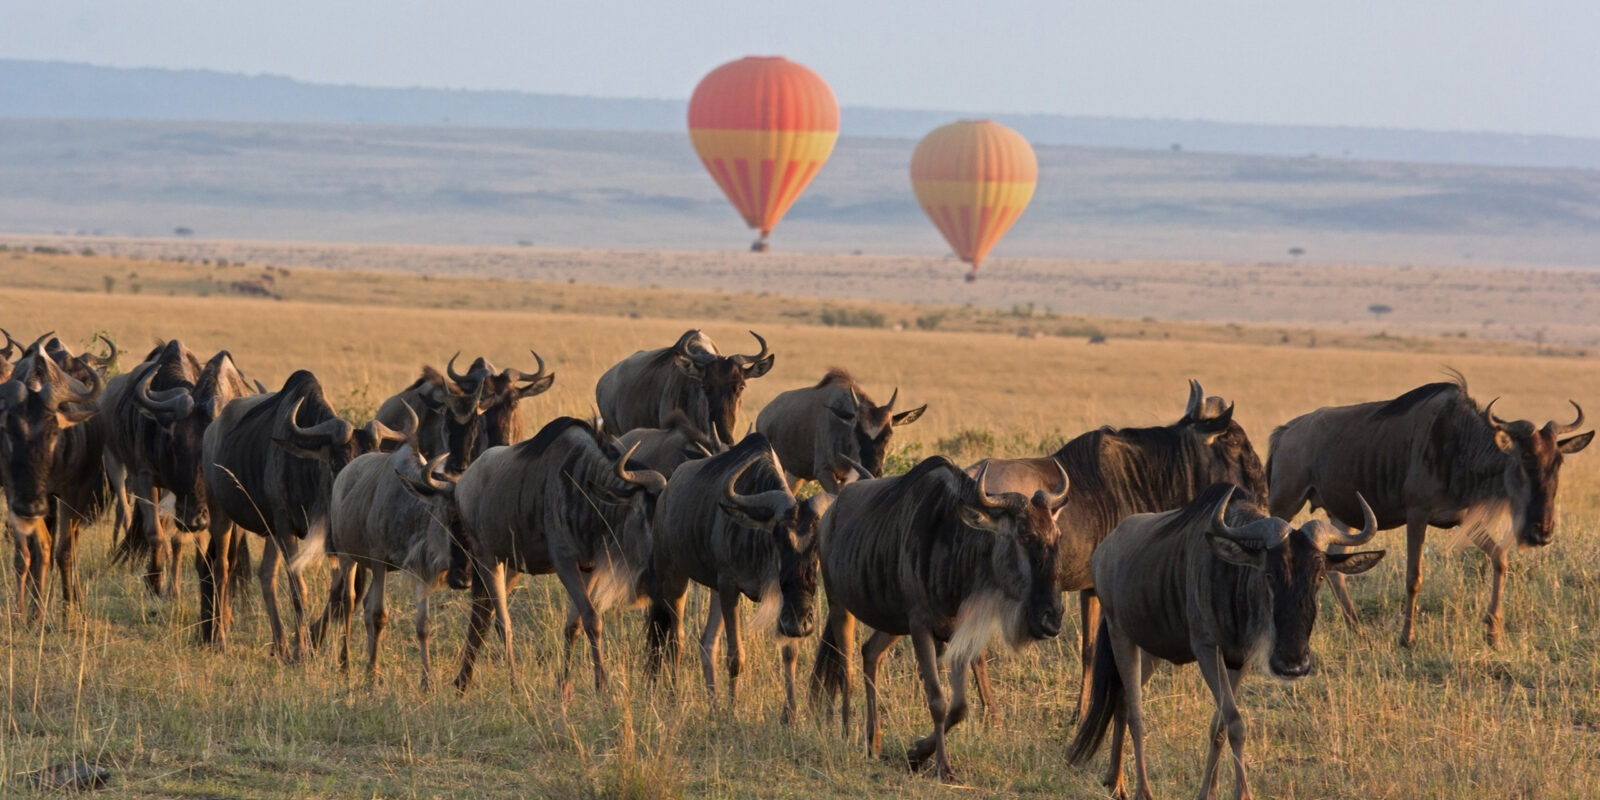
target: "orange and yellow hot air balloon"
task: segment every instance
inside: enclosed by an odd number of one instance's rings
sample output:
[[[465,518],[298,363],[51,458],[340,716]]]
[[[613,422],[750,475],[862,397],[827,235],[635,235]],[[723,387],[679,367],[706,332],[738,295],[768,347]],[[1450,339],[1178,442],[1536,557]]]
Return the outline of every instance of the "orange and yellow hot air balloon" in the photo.
[[[1037,178],[1037,160],[1029,143],[1012,128],[987,120],[962,120],[937,128],[925,136],[914,150],[909,171],[917,200],[958,256],[973,266],[966,280],[973,281],[984,257],[1019,217],[1034,194]]]
[[[712,70],[696,87],[689,103],[688,122],[692,142],[704,165],[748,225],[761,233],[752,250],[764,251],[769,233],[828,159],[838,135],[839,110],[831,89],[815,72],[783,57],[749,57],[733,61]]]

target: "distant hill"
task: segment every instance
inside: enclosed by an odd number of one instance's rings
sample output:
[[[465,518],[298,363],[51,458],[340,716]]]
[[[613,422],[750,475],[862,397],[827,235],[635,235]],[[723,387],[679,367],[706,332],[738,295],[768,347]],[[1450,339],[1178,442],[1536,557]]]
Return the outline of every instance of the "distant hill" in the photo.
[[[584,97],[514,92],[410,88],[402,89],[312,84],[281,77],[244,75],[201,70],[127,69],[64,63],[0,59],[0,117],[484,126],[641,132],[681,132],[685,117],[686,101]],[[1060,145],[1414,162],[1600,169],[1600,139],[1324,126],[1259,125],[1193,120],[1104,118],[1083,116],[991,114],[992,118],[1016,128],[1037,145]],[[843,109],[843,136],[914,138],[951,119],[983,113],[850,107]]]

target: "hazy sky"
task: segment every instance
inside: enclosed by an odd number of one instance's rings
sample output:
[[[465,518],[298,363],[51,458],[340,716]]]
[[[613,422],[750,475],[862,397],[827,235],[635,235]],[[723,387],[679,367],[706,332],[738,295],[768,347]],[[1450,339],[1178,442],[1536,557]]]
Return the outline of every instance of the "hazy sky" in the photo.
[[[566,2],[357,0],[0,0],[0,57],[273,74],[314,82],[531,91],[604,96],[686,98],[701,75],[717,64],[747,54],[783,54],[809,65],[830,82],[843,105],[1397,127],[1600,136],[1600,3],[1595,0],[1388,0],[1120,0],[990,0],[890,2],[866,0]]]

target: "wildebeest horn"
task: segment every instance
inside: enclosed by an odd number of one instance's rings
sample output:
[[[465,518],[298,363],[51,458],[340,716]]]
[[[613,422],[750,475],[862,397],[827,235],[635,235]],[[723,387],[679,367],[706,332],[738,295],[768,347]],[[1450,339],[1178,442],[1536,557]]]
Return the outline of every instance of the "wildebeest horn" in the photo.
[[[54,336],[54,331],[50,331],[40,336],[31,344],[24,348],[24,354],[31,352],[37,353],[47,340]]]
[[[103,368],[115,361],[120,351],[113,341],[102,334],[96,337],[107,345],[108,351],[106,355],[100,356],[86,353],[78,357],[79,361],[94,368]]]
[[[52,361],[46,358],[53,375],[57,375],[60,379],[53,379],[47,391],[46,400],[50,404],[60,408],[70,404],[79,404],[92,402],[99,397],[103,389],[103,378],[96,370],[86,370],[86,386],[82,392],[77,391],[74,379],[66,374]]]
[[[856,473],[857,477],[849,480],[868,480],[874,477],[871,472],[858,462],[848,456],[841,456],[847,465]],[[848,479],[845,483],[849,483]]]
[[[133,396],[136,403],[151,415],[169,415],[174,420],[180,420],[188,417],[195,409],[195,401],[190,391],[181,386],[152,393],[150,388],[159,366],[152,363],[144,372],[135,385]]]
[[[659,472],[650,469],[636,470],[629,470],[626,465],[641,443],[636,442],[616,461],[615,468],[616,477],[626,483],[641,487],[653,493],[660,493],[667,486],[667,479]]]
[[[332,417],[309,428],[301,428],[295,420],[304,398],[295,401],[288,411],[285,418],[286,428],[297,445],[305,449],[312,450],[331,444],[344,444],[350,440],[354,432],[354,427],[347,421],[337,416]],[[376,432],[376,425],[368,429]],[[389,430],[385,425],[383,430]]]
[[[1378,529],[1376,517],[1370,506],[1358,491],[1355,498],[1363,511],[1363,529],[1357,533],[1347,533],[1330,524],[1324,523],[1318,527],[1314,540],[1318,549],[1325,552],[1331,544],[1346,547],[1355,547],[1363,545],[1372,539]]]
[[[1046,497],[1046,505],[1053,512],[1058,510],[1066,504],[1070,487],[1070,479],[1067,472],[1060,462],[1056,461],[1061,481],[1057,492]]]
[[[414,438],[420,425],[418,416],[413,408],[402,398],[400,402],[405,411],[398,430],[383,427],[384,430],[388,430],[398,435],[401,440],[410,441]],[[380,438],[378,429],[369,423],[368,430],[374,434],[374,438]]]
[[[987,509],[999,509],[1008,508],[1008,504],[994,500],[989,494],[986,487],[986,476],[990,465],[986,461],[976,476],[976,504]]]
[[[898,387],[896,386],[888,402],[882,406],[878,407],[885,412],[890,412],[895,404],[898,396]]]
[[[1489,402],[1484,408],[1482,413],[1485,420],[1492,428],[1497,430],[1504,426],[1506,423],[1492,413],[1492,407],[1500,398],[1496,397]]]
[[[1569,398],[1569,403],[1574,407],[1577,413],[1577,417],[1575,421],[1569,424],[1563,425],[1557,425],[1551,422],[1553,433],[1557,435],[1573,432],[1582,426],[1585,418],[1582,408],[1574,401]]]
[[[453,354],[447,363],[447,374],[450,379],[461,386],[470,377],[457,373],[452,366],[461,353],[458,351]]]
[[[745,510],[755,507],[766,507],[775,518],[782,512],[778,506],[783,498],[788,498],[792,504],[794,498],[785,490],[771,490],[755,495],[741,495],[736,492],[735,487],[740,477],[752,466],[762,459],[764,455],[757,455],[746,460],[729,478],[724,488],[724,501]]]
[[[441,478],[440,468],[448,456],[448,452],[436,456],[425,465],[418,481],[436,492],[443,493],[449,493],[453,490],[457,479],[446,476]]]
[[[699,333],[698,329],[692,329],[685,331],[671,348],[674,352],[687,356],[690,354],[687,348],[688,343],[695,335]]]
[[[545,376],[545,363],[538,353],[530,349],[530,352],[536,360],[538,368],[536,372],[531,374],[512,368],[507,368],[501,372],[501,378],[515,382],[525,382],[539,379]]]
[[[1235,528],[1228,525],[1225,516],[1226,509],[1237,487],[1231,486],[1217,505],[1211,528],[1212,534],[1225,538],[1251,549],[1271,549],[1281,544],[1287,534],[1287,525],[1271,517],[1249,523]]]
[[[1194,379],[1189,379],[1190,393],[1184,416],[1192,420],[1197,420],[1202,410],[1204,401],[1204,392],[1199,382]]]
[[[752,330],[750,334],[757,340],[760,345],[760,352],[754,356],[747,356],[741,355],[737,357],[741,364],[745,364],[758,362],[765,358],[769,352],[768,343],[763,337]]]
[[[15,340],[5,329],[0,328],[0,334],[4,335],[6,342],[3,348],[0,348],[0,356],[8,360],[12,357],[14,351],[19,353],[23,349],[23,345]]]

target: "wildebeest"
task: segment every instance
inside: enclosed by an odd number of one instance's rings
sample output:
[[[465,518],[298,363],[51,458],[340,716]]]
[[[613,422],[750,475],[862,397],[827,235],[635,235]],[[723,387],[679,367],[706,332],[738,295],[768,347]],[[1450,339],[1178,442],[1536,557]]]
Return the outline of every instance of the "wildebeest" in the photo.
[[[388,399],[380,407],[375,418],[392,428],[404,424],[408,412],[418,416],[420,453],[426,458],[449,452],[444,469],[457,475],[468,466],[471,460],[489,447],[508,445],[523,438],[523,425],[519,408],[520,401],[547,391],[552,386],[555,375],[546,371],[545,363],[537,352],[530,351],[538,363],[538,372],[530,374],[511,368],[496,372],[492,363],[481,357],[475,359],[465,374],[456,373],[453,366],[459,353],[447,363],[448,378],[429,366],[424,366],[420,377],[404,390]]]
[[[415,629],[420,651],[424,689],[431,684],[429,633],[429,597],[440,585],[453,560],[466,560],[459,543],[462,532],[453,497],[455,480],[437,476],[445,456],[439,455],[426,464],[409,441],[391,453],[369,452],[354,458],[334,479],[326,549],[339,560],[339,576],[333,588],[337,601],[330,600],[330,608],[344,623],[340,660],[342,668],[348,664],[350,617],[357,595],[357,570],[368,570],[373,578],[366,589],[364,613],[369,657],[367,669],[368,679],[376,679],[379,641],[387,618],[384,602],[385,579],[389,570],[402,569],[416,579],[416,611]],[[409,419],[402,427],[414,430],[417,424]]]
[[[569,686],[571,655],[580,624],[589,641],[597,690],[604,690],[607,680],[602,651],[601,613],[616,602],[638,599],[650,544],[649,522],[654,503],[667,481],[660,473],[627,463],[625,453],[588,422],[564,416],[544,426],[534,437],[516,445],[491,448],[473,462],[457,484],[455,495],[472,563],[472,611],[456,687],[463,692],[470,684],[477,654],[493,612],[500,620],[513,681],[516,676],[506,593],[516,574],[556,574],[570,598],[562,686]]]
[[[1371,510],[1358,495],[1352,499],[1363,515],[1364,528],[1354,536],[1318,519],[1296,529],[1282,519],[1270,516],[1251,498],[1231,484],[1220,483],[1208,488],[1181,510],[1135,515],[1124,520],[1093,555],[1093,569],[1103,611],[1091,703],[1067,752],[1070,763],[1083,764],[1096,753],[1108,727],[1113,725],[1110,764],[1104,780],[1114,797],[1126,797],[1121,767],[1124,728],[1132,734],[1138,797],[1150,799],[1143,747],[1144,722],[1141,693],[1155,657],[1180,665],[1196,661],[1217,705],[1207,737],[1208,750],[1200,797],[1212,797],[1223,741],[1231,746],[1237,785],[1235,797],[1249,796],[1243,759],[1245,727],[1235,699],[1243,675],[1256,670],[1287,681],[1308,675],[1313,665],[1309,642],[1316,618],[1316,596],[1325,574],[1355,574],[1373,567],[1384,552],[1331,553],[1329,546],[1354,547],[1368,542],[1378,529]]]
[[[660,472],[669,479],[678,466],[687,461],[711,456],[720,446],[699,429],[680,411],[675,410],[668,417],[663,428],[636,428],[619,435],[618,440],[625,449],[637,446],[633,459],[651,469]]]
[[[725,630],[729,708],[733,708],[742,662],[738,605],[742,596],[761,603],[764,613],[777,612],[776,626],[785,674],[786,695],[785,720],[794,715],[794,670],[799,648],[794,638],[809,636],[814,626],[817,573],[815,527],[830,498],[823,493],[797,505],[767,438],[754,432],[726,452],[679,466],[656,508],[647,645],[651,674],[657,674],[664,664],[675,663],[681,637],[684,602],[690,580],[712,589],[707,622],[700,641],[701,662],[708,691],[714,701],[716,636]]]
[[[1069,501],[1056,517],[1061,539],[1057,578],[1060,591],[1080,591],[1080,647],[1083,669],[1078,710],[1080,715],[1087,708],[1099,611],[1090,564],[1093,551],[1120,521],[1131,514],[1164,511],[1184,506],[1209,485],[1222,481],[1238,484],[1258,497],[1266,497],[1266,480],[1262,464],[1245,431],[1233,419],[1233,406],[1216,397],[1206,397],[1198,381],[1190,380],[1190,393],[1182,418],[1172,425],[1146,428],[1101,428],[1074,438],[1049,457],[1021,459],[988,459],[970,467],[971,474],[987,465],[991,490],[1026,494],[1052,486],[1063,469],[1069,478]],[[987,708],[989,693],[982,660],[976,663],[980,694]]]
[[[873,478],[881,476],[886,452],[896,426],[913,423],[926,411],[926,405],[894,413],[898,386],[884,406],[876,405],[843,369],[833,368],[814,386],[779,393],[757,416],[756,428],[769,438],[795,489],[803,480],[817,480],[825,491],[837,493],[840,483],[855,472],[851,462],[865,467]]]
[[[1583,411],[1574,403],[1578,418],[1566,426],[1552,421],[1539,428],[1527,420],[1506,421],[1495,416],[1490,407],[1479,409],[1458,373],[1455,381],[1426,384],[1392,400],[1320,409],[1293,419],[1272,432],[1268,465],[1271,486],[1270,507],[1275,516],[1290,518],[1309,500],[1313,508],[1325,508],[1331,520],[1347,526],[1360,512],[1349,499],[1358,492],[1371,503],[1381,529],[1407,526],[1407,596],[1401,645],[1413,644],[1415,605],[1420,585],[1423,545],[1427,527],[1449,528],[1464,525],[1473,541],[1488,554],[1493,568],[1491,599],[1484,616],[1488,643],[1497,644],[1502,634],[1501,603],[1512,533],[1521,546],[1547,545],[1555,532],[1559,473],[1564,454],[1578,453],[1592,441],[1594,431],[1561,438],[1583,426]],[[1329,581],[1351,625],[1357,618],[1341,576]]]
[[[70,605],[80,597],[75,568],[76,544],[81,526],[94,520],[105,508],[108,492],[104,466],[105,425],[96,402],[104,387],[100,373],[81,358],[74,358],[53,340],[47,349],[46,334],[23,350],[8,380],[0,385],[0,484],[5,485],[9,526],[14,540],[14,563],[18,576],[18,609],[28,608],[30,618],[41,615],[52,558],[61,574],[63,599]]]
[[[376,450],[383,441],[404,441],[406,437],[375,420],[360,430],[337,415],[326,400],[320,383],[312,373],[300,369],[289,376],[280,390],[241,398],[227,404],[203,436],[203,454],[211,539],[206,557],[201,562],[201,641],[222,644],[226,637],[228,606],[226,597],[233,524],[270,539],[258,570],[263,602],[272,629],[274,653],[285,658],[300,656],[305,639],[304,588],[299,572],[304,562],[296,557],[302,540],[314,540],[304,551],[307,559],[322,555],[334,475],[358,455]],[[276,576],[283,556],[290,557],[289,584],[296,625],[293,651],[289,647],[276,604]]]
[[[132,518],[135,524],[120,553],[128,558],[142,552],[148,555],[146,582],[153,593],[162,594],[165,575],[167,596],[176,595],[179,555],[188,533],[207,530],[208,518],[201,452],[204,431],[231,400],[255,392],[224,349],[203,364],[180,340],[173,339],[156,347],[141,364],[109,381],[101,402],[108,425],[107,449],[124,471],[136,504]],[[163,491],[173,495],[173,520],[182,535],[164,528],[159,511]]]
[[[991,495],[983,469],[975,479],[940,455],[926,459],[902,476],[863,481],[843,487],[818,532],[822,574],[830,610],[813,670],[812,695],[816,698],[840,696],[844,732],[849,732],[850,653],[857,618],[875,630],[862,649],[867,707],[867,745],[874,758],[881,752],[876,682],[878,666],[886,650],[902,636],[910,634],[935,729],[907,752],[913,769],[933,758],[942,781],[956,780],[945,750],[945,732],[965,718],[967,670],[998,633],[1011,646],[1058,635],[1063,611],[1061,593],[1054,587],[1059,538],[1054,516],[1067,498],[1066,475],[1058,470],[1053,495],[1039,490],[1029,497],[1014,493]],[[953,701],[947,704],[938,681],[938,655],[948,657]]]
[[[750,332],[762,346],[759,354],[721,356],[714,342],[700,330],[689,330],[671,347],[639,351],[608,369],[596,384],[596,401],[606,429],[616,435],[637,428],[664,428],[672,410],[682,410],[699,430],[715,433],[719,440],[728,445],[734,444],[739,408],[746,381],[764,376],[772,367],[775,356],[768,351],[767,343],[760,335]]]

